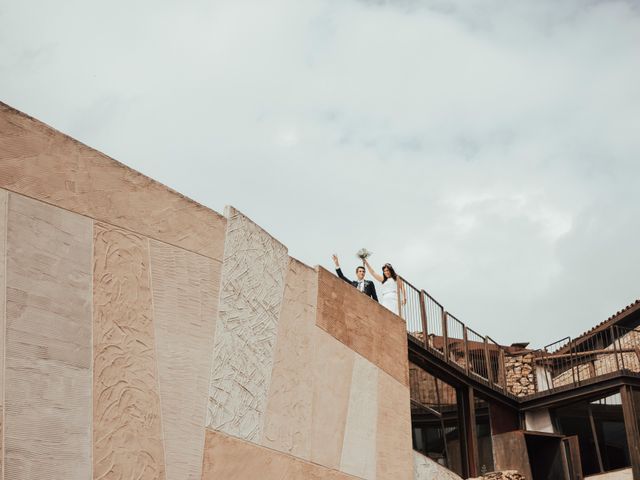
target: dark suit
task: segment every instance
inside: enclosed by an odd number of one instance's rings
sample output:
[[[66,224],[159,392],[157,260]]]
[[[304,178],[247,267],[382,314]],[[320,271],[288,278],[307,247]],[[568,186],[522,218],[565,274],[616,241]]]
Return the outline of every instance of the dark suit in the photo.
[[[373,300],[378,301],[374,283],[368,280],[363,280],[364,284],[363,289],[363,293],[372,298]],[[337,276],[353,286],[357,288],[359,281],[352,281],[345,277],[342,272],[341,268],[336,269]]]

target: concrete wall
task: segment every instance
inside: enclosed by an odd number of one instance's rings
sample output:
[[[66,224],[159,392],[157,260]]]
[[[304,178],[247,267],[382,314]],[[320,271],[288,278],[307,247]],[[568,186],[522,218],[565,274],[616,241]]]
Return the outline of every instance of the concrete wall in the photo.
[[[632,470],[631,468],[627,469],[619,470],[598,475],[588,476],[584,479],[603,480],[633,480]]]
[[[325,270],[310,268],[287,255],[287,248],[238,211],[228,207],[224,217],[23,114],[0,103],[0,447],[0,479],[176,479],[413,478],[406,336],[403,321]]]
[[[525,418],[526,430],[550,433],[555,433],[549,410],[545,408],[543,409],[533,410],[525,412]]]
[[[419,453],[414,451],[414,480],[461,480],[461,477],[427,457]]]

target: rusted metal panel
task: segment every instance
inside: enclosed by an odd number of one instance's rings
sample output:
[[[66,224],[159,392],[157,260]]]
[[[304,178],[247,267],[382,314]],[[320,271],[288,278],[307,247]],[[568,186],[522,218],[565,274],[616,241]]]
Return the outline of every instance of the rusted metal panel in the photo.
[[[528,479],[532,479],[532,474],[530,466],[525,437],[523,431],[519,430],[495,435],[493,437],[494,467],[496,471],[511,470],[516,470]]]

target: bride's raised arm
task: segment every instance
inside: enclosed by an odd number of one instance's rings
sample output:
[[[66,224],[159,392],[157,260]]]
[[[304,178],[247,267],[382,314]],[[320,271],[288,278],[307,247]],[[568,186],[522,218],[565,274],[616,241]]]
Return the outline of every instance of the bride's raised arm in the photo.
[[[367,269],[372,276],[379,282],[383,282],[383,276],[377,273],[371,266],[367,260],[368,259],[364,259],[365,267],[366,265]]]

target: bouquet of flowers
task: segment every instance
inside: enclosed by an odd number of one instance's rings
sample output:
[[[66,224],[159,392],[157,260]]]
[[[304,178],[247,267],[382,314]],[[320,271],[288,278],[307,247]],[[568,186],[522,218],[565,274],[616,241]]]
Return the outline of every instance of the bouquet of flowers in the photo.
[[[364,261],[374,253],[369,251],[365,248],[361,248],[356,254],[356,256],[362,260],[364,265]]]

